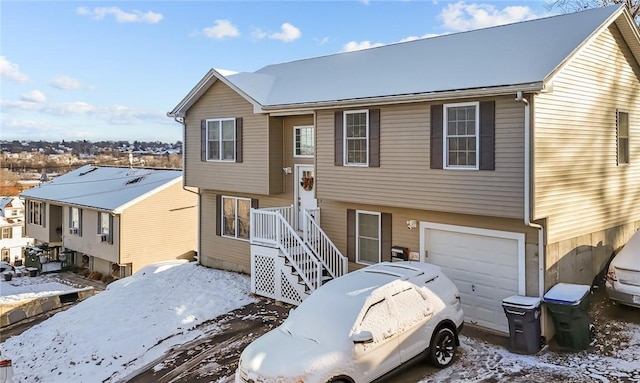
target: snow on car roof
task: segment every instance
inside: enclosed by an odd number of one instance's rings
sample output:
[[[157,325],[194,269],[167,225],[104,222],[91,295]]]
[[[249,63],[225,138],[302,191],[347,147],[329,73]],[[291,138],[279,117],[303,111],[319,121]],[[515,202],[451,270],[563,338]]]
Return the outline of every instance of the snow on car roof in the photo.
[[[380,300],[389,289],[398,290],[407,286],[407,282],[402,283],[402,280],[410,279],[421,275],[427,280],[435,278],[440,270],[437,266],[424,263],[403,262],[389,263],[384,262],[358,270],[335,279],[329,282],[311,294],[298,308],[293,311],[283,326],[292,333],[319,341],[333,339],[348,339],[349,333],[357,317],[367,300]],[[323,323],[322,327],[314,326],[318,323]]]

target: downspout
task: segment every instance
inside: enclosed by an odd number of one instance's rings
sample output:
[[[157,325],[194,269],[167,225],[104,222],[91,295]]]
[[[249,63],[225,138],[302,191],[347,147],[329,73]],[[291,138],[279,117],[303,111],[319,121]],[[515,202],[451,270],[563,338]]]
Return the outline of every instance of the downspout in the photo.
[[[197,192],[195,192],[186,188],[186,176],[185,178],[186,170],[185,164],[186,162],[186,155],[185,151],[186,139],[186,126],[185,117],[175,115],[173,120],[182,125],[182,170],[183,174],[182,185],[182,189],[188,192],[193,193],[198,195],[197,222],[198,222],[197,229],[196,247],[197,249],[197,264],[201,265],[201,243],[200,216],[201,202],[202,197],[200,192],[200,188],[197,188]]]
[[[538,255],[539,259],[538,266],[538,296],[542,301],[545,291],[545,272],[544,268],[545,262],[544,237],[544,229],[542,225],[531,222],[530,212],[531,210],[531,149],[532,151],[531,138],[530,103],[524,96],[522,91],[517,91],[516,101],[524,103],[524,225],[534,228],[538,230]],[[541,315],[541,324],[543,335],[545,327],[545,315]]]

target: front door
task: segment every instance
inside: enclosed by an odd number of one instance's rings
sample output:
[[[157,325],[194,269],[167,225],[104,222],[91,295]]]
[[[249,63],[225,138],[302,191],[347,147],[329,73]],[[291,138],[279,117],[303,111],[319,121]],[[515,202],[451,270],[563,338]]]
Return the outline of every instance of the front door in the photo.
[[[315,174],[313,165],[296,165],[296,195],[295,197],[297,201],[297,230],[303,230],[303,211],[306,209],[317,209],[317,201],[315,197]]]

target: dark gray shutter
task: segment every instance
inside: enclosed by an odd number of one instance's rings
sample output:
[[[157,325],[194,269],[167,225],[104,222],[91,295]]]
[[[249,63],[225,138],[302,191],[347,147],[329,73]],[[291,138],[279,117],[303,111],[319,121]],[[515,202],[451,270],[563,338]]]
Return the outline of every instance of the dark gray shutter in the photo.
[[[201,137],[200,135],[201,143],[201,161],[206,161],[207,145],[206,123],[206,122],[207,121],[203,119],[202,121],[201,119]]]
[[[479,170],[495,170],[495,102],[493,101],[480,102],[480,157]]]
[[[256,199],[251,199],[251,206],[253,209],[257,209],[259,208],[258,204],[259,205],[258,201],[260,200]]]
[[[381,257],[382,261],[391,261],[392,235],[392,215],[389,213],[381,213],[381,250],[382,252]]]
[[[347,256],[349,260],[355,262],[356,258],[356,211],[352,209],[348,209],[347,212]]]
[[[82,237],[82,233],[83,221],[82,216],[83,218],[83,209],[78,209],[79,213],[78,234],[81,238]]]
[[[432,105],[430,113],[431,117],[430,126],[430,169],[443,169],[443,105]]]
[[[47,226],[47,206],[50,204],[45,203],[41,203],[41,207],[42,221],[41,223],[43,228],[46,228]]]
[[[216,195],[216,210],[214,222],[215,222],[215,232],[217,236],[221,236],[222,230],[221,231],[222,221],[222,196],[220,195]]]
[[[380,167],[380,109],[370,109],[369,112],[369,167]]]
[[[334,118],[334,149],[335,153],[334,166],[343,166],[343,111],[336,111]]]
[[[114,234],[115,236],[114,229],[114,222],[113,215],[111,214],[109,214],[109,243],[112,244],[114,243]]]
[[[243,162],[243,119],[240,117],[235,120],[236,126],[236,161],[234,162],[241,163]]]

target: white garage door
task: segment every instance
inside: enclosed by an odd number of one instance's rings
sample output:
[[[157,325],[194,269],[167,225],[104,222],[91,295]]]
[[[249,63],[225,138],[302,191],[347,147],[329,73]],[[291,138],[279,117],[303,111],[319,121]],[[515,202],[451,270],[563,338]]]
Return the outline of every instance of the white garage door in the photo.
[[[460,292],[466,322],[503,332],[508,332],[508,323],[502,308],[502,300],[509,296],[524,292],[524,281],[520,274],[524,274],[524,234],[436,224],[422,223],[421,226],[423,235],[421,239],[424,261],[441,266],[444,272],[456,285]]]

